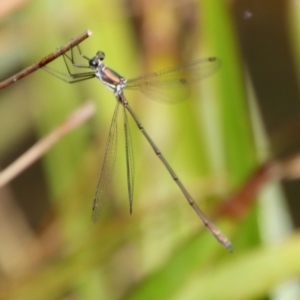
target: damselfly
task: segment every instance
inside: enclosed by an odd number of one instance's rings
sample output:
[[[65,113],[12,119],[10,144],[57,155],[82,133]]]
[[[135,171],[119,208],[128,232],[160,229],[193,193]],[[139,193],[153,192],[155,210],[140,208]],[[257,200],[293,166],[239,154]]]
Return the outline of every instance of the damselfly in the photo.
[[[73,83],[97,77],[107,88],[113,92],[117,102],[111,123],[105,154],[101,171],[92,205],[92,218],[94,222],[98,219],[100,208],[104,198],[107,197],[107,193],[112,176],[115,163],[116,154],[117,126],[117,117],[120,104],[123,109],[126,153],[127,178],[128,194],[130,206],[130,214],[132,211],[134,182],[133,171],[133,158],[130,134],[128,125],[127,110],[136,124],[166,168],[180,189],[186,199],[207,228],[223,246],[232,252],[232,244],[206,216],[194,200],[149,135],[129,104],[123,92],[124,89],[134,89],[139,90],[148,95],[166,101],[178,101],[182,100],[188,96],[189,92],[190,83],[194,81],[198,81],[216,72],[220,66],[220,61],[214,57],[205,58],[177,67],[171,68],[158,72],[127,80],[116,72],[105,65],[103,61],[105,57],[104,53],[99,50],[94,57],[89,58],[81,53],[79,46],[77,46],[80,56],[88,61],[87,65],[77,64],[74,59],[73,48],[71,50],[71,55],[64,54],[63,57],[69,74],[60,73],[48,68],[43,68],[53,75],[69,83]],[[68,61],[76,68],[91,69],[92,71],[77,73],[72,73],[68,65]]]

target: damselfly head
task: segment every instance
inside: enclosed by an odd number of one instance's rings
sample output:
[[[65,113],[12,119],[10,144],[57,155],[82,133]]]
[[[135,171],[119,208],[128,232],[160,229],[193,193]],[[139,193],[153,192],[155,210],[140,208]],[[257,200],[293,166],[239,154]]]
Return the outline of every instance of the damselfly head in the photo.
[[[101,51],[98,51],[96,55],[99,60],[102,61],[103,61],[105,57],[105,53]]]
[[[94,69],[98,67],[102,62],[104,60],[105,56],[104,52],[100,51],[99,50],[93,58],[89,60],[89,64],[92,69]]]

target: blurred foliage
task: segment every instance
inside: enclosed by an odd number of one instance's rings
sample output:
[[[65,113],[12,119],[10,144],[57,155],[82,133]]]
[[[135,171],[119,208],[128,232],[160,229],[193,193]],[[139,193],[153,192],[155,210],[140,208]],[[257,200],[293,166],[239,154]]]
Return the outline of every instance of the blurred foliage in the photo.
[[[83,100],[92,99],[98,107],[97,116],[59,142],[43,159],[21,175],[0,193],[1,203],[10,203],[6,217],[0,221],[0,299],[109,299],[260,299],[279,283],[300,273],[300,265],[291,258],[298,255],[300,237],[295,235],[276,246],[265,246],[260,243],[258,220],[259,209],[254,205],[244,219],[237,221],[224,218],[216,220],[223,233],[231,237],[237,251],[232,254],[226,252],[204,228],[164,168],[132,121],[130,119],[135,161],[135,191],[133,215],[129,215],[126,185],[122,123],[119,124],[119,146],[116,169],[108,201],[104,205],[100,220],[96,225],[90,221],[91,204],[98,178],[114,106],[114,97],[94,79],[74,85],[69,85],[40,70],[1,92],[0,111],[0,156],[2,166],[8,165],[31,145],[60,124]],[[3,79],[36,61],[87,29],[92,30],[93,35],[81,45],[82,51],[91,58],[99,49],[106,53],[106,63],[127,78],[205,56],[218,56],[222,62],[221,71],[200,83],[192,98],[174,106],[144,99],[139,93],[127,93],[131,104],[152,137],[204,211],[211,215],[220,202],[242,185],[257,164],[256,153],[240,56],[228,4],[222,0],[184,1],[177,2],[153,0],[83,1],[34,1],[21,2],[2,15],[0,31],[1,46],[0,53],[2,64],[0,75]],[[65,67],[60,57],[50,66],[60,70]],[[1,5],[4,12],[10,1],[3,1]]]

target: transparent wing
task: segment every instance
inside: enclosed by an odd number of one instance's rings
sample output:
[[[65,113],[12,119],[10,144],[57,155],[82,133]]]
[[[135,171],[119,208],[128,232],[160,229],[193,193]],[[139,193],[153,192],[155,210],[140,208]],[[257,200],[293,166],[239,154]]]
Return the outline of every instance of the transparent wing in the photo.
[[[112,120],[107,143],[106,148],[105,154],[102,166],[100,176],[98,182],[96,191],[92,206],[92,219],[94,223],[98,220],[100,211],[104,200],[107,196],[114,170],[117,150],[117,121],[116,123],[118,113],[119,103],[118,102],[114,112],[113,118]]]
[[[123,106],[124,120],[125,143],[126,153],[126,160],[127,176],[128,192],[130,209],[130,213],[132,213],[133,200],[134,186],[134,165],[132,145],[130,132],[129,129],[128,120],[125,106]]]
[[[220,68],[221,64],[220,60],[214,57],[201,59],[178,67],[169,68],[164,70],[128,80],[125,88],[132,90],[137,89],[141,91],[146,95],[156,100],[168,102],[176,102],[181,101],[188,97],[190,93],[190,85],[207,77],[215,73]]]

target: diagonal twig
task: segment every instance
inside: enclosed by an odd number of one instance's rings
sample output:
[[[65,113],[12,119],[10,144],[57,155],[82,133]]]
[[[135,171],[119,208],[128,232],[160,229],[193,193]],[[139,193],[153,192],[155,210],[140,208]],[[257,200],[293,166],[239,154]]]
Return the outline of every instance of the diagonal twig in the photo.
[[[49,63],[55,59],[68,51],[73,47],[77,45],[90,36],[92,33],[89,29],[74,39],[72,40],[68,43],[55,51],[43,58],[39,61],[26,68],[7,79],[1,82],[0,83],[0,90],[5,88],[37,70],[42,67]]]
[[[27,168],[37,160],[43,155],[65,135],[77,127],[88,119],[95,114],[95,105],[90,102],[87,102],[75,111],[60,125],[49,134],[45,137],[39,141],[16,160],[9,166],[0,173],[0,188],[4,186],[19,174]]]
[[[271,160],[267,161],[262,164],[255,170],[238,190],[231,196],[222,203],[215,214],[216,216],[225,215],[229,216],[235,219],[239,219],[243,217],[248,211],[250,206],[255,200],[257,194],[262,187],[269,182],[277,180],[294,180],[300,178],[300,154],[296,155],[283,160]]]

